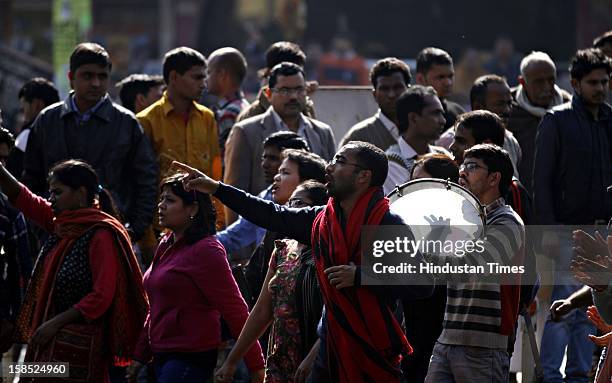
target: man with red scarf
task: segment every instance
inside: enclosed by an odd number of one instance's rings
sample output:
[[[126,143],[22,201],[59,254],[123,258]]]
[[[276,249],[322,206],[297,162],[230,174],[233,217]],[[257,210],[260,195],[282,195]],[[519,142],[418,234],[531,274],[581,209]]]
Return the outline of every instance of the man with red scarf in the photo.
[[[362,225],[404,225],[402,219],[389,211],[389,201],[384,197],[382,187],[387,175],[388,161],[383,151],[371,144],[357,141],[343,146],[336,154],[327,167],[326,185],[330,198],[326,206],[293,209],[254,197],[244,192],[214,180],[192,168],[175,162],[176,167],[190,174],[184,182],[186,188],[212,194],[224,204],[259,226],[281,233],[300,242],[312,244],[318,276],[326,307],[322,343],[315,366],[329,366],[329,373],[313,370],[315,378],[310,381],[351,382],[399,382],[401,377],[400,361],[402,354],[411,353],[411,348],[392,310],[392,304],[396,298],[408,299],[425,297],[431,294],[433,283],[416,286],[360,286],[360,273],[356,271],[352,287],[343,282],[342,271],[351,270],[351,263],[359,265],[361,247],[360,238]]]

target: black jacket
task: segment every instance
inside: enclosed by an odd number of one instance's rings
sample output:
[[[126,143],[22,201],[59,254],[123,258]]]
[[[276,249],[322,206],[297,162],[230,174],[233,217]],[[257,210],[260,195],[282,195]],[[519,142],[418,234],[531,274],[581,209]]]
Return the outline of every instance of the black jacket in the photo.
[[[601,105],[599,112],[599,121],[595,121],[583,104],[581,97],[575,95],[571,102],[555,107],[545,115],[538,128],[534,170],[534,204],[537,223],[543,225],[568,224],[593,224],[596,219],[608,220],[612,215],[612,199],[606,192],[606,188],[612,184],[612,108],[606,104]]]
[[[251,195],[234,187],[220,183],[218,190],[214,195],[225,205],[251,222],[259,226],[278,233],[282,237],[294,239],[304,244],[310,244],[312,228],[315,218],[326,206],[320,206],[295,209],[273,203]],[[392,285],[380,286],[368,285],[367,287],[378,296],[387,301],[392,301],[396,299],[407,299],[424,298],[430,296],[433,290],[433,278],[430,283],[421,283],[417,285]],[[405,225],[401,217],[388,211],[381,221],[380,225]],[[356,280],[357,284],[361,281]]]
[[[25,155],[23,181],[34,193],[46,195],[48,170],[57,162],[69,159],[81,159],[92,165],[96,171],[103,187],[110,191],[121,213],[133,232],[133,240],[137,240],[151,222],[156,204],[157,185],[159,169],[157,161],[149,141],[134,115],[126,109],[113,103],[108,96],[87,122],[77,123],[76,112],[72,111],[70,104],[71,93],[65,101],[54,104],[41,111],[32,126]]]

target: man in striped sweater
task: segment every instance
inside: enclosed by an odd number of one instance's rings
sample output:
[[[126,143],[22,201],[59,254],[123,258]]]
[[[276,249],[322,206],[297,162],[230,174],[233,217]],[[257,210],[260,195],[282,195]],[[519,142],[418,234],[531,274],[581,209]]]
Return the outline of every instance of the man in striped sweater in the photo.
[[[508,338],[512,335],[518,315],[520,274],[506,274],[492,283],[483,282],[481,275],[473,275],[468,283],[448,282],[447,300],[442,332],[434,348],[425,383],[464,382],[507,382],[509,370]],[[525,243],[525,231],[523,221],[503,199],[512,179],[513,167],[508,153],[500,147],[489,144],[479,144],[465,151],[463,163],[460,168],[460,184],[470,190],[486,208],[486,238],[483,252],[467,254],[465,258],[435,255],[437,263],[484,265],[489,272],[488,262],[503,265],[522,265]]]

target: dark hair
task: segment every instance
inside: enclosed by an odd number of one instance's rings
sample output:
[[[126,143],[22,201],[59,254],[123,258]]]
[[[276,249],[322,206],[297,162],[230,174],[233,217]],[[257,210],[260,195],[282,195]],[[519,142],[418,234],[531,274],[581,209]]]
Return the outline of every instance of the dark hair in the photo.
[[[414,170],[418,166],[423,166],[426,172],[434,178],[446,180],[449,179],[457,184],[459,176],[459,170],[455,161],[447,155],[442,153],[427,153],[415,162],[410,175],[410,179],[413,179]]]
[[[235,48],[231,47],[224,47],[226,48],[221,48],[213,52],[209,58],[209,64],[212,57],[219,61],[218,62],[219,67],[228,71],[232,77],[233,80],[236,85],[241,85],[247,73],[247,62],[243,54]]]
[[[304,78],[305,76],[303,68],[296,64],[289,62],[283,62],[273,67],[270,73],[268,83],[269,88],[272,89],[276,84],[278,76],[291,76],[301,74]]]
[[[608,44],[612,44],[612,30],[610,30],[600,35],[594,39],[593,44],[593,48],[601,48],[605,45]]]
[[[474,104],[477,102],[484,106],[486,103],[486,94],[489,84],[494,84],[507,85],[507,82],[505,78],[497,75],[491,74],[478,77],[474,82],[470,90],[470,104],[472,109],[474,109]]]
[[[425,106],[425,100],[427,96],[432,96],[437,97],[437,93],[433,87],[429,86],[414,85],[402,93],[396,102],[396,112],[398,123],[398,133],[403,134],[409,127],[408,113],[416,113],[421,114]]]
[[[202,66],[206,67],[206,59],[201,53],[191,48],[185,47],[178,47],[166,53],[163,60],[163,75],[164,81],[168,84],[171,71],[175,71],[180,75],[182,75],[193,67],[196,66]]]
[[[270,134],[264,141],[263,144],[264,149],[266,147],[272,146],[276,147],[279,151],[286,149],[299,149],[307,151],[310,151],[307,141],[302,137],[295,133],[288,131],[281,131]]]
[[[471,132],[476,144],[480,144],[487,140],[489,140],[495,145],[503,147],[505,136],[505,129],[502,120],[496,114],[486,110],[478,110],[474,111],[468,112],[459,116],[455,124],[455,127],[461,126]]]
[[[5,128],[1,126],[0,127],[0,144],[5,143],[8,147],[10,151],[14,146],[15,140],[13,135],[10,131]]]
[[[409,86],[411,81],[411,75],[410,68],[407,64],[400,60],[394,57],[388,57],[377,61],[372,68],[370,72],[370,78],[373,88],[376,88],[377,84],[377,79],[380,77],[389,76],[396,72],[402,74],[406,86]]]
[[[295,190],[300,189],[308,194],[308,196],[312,201],[312,206],[321,206],[326,204],[328,199],[327,189],[323,183],[313,180],[306,180],[297,186]]]
[[[173,194],[180,198],[184,205],[198,204],[198,210],[196,214],[190,222],[190,224],[184,233],[185,239],[188,244],[192,244],[197,242],[203,238],[216,233],[216,212],[209,195],[194,190],[189,192],[184,189],[182,181],[184,174],[175,174],[162,180],[160,184],[160,193],[165,187],[169,187]]]
[[[132,74],[119,82],[116,85],[119,90],[119,95],[122,105],[133,112],[135,112],[135,105],[136,97],[140,94],[146,96],[151,88],[164,85],[164,81],[161,75],[153,76],[145,74]]]
[[[453,61],[451,56],[445,51],[441,49],[432,47],[422,49],[417,56],[416,61],[416,71],[421,74],[426,75],[429,70],[435,65],[453,65]]]
[[[45,78],[40,77],[36,77],[29,80],[23,85],[18,94],[18,99],[24,98],[26,102],[31,102],[35,99],[40,99],[44,104],[46,106],[59,102],[59,94],[57,89],[52,82]]]
[[[388,160],[386,154],[381,149],[370,143],[361,141],[351,141],[344,146],[350,146],[355,148],[355,159],[360,168],[371,171],[372,175],[370,185],[371,187],[383,185],[387,177],[388,171]]]
[[[101,46],[95,43],[87,42],[85,43],[81,43],[76,46],[71,55],[69,60],[70,64],[69,63],[70,72],[75,73],[79,67],[89,64],[96,64],[108,68],[109,72],[112,68],[112,64],[108,52]]]
[[[578,50],[573,58],[572,58],[569,69],[571,78],[580,81],[584,77],[594,70],[599,69],[604,69],[609,75],[612,71],[612,60],[605,55],[600,49],[594,48],[589,48],[582,50]]]
[[[301,181],[311,179],[321,182],[325,182],[325,174],[326,162],[321,157],[316,154],[302,150],[296,149],[285,149],[282,153],[282,158],[294,162],[298,167],[299,177]]]
[[[265,54],[266,64],[267,68],[271,69],[282,62],[290,62],[298,65],[304,68],[306,56],[297,44],[285,41],[281,41],[273,44],[268,48]]]
[[[500,172],[501,176],[498,187],[500,195],[505,195],[511,183],[514,170],[509,154],[506,150],[499,146],[491,144],[478,144],[466,150],[464,154],[464,158],[476,158],[482,160],[487,167],[489,173]]]
[[[122,219],[113,199],[109,191],[101,186],[97,173],[91,165],[84,161],[71,159],[57,163],[50,170],[48,176],[48,181],[54,179],[76,191],[79,187],[84,187],[87,193],[87,203],[92,207],[97,195],[100,209],[104,212],[120,220]]]

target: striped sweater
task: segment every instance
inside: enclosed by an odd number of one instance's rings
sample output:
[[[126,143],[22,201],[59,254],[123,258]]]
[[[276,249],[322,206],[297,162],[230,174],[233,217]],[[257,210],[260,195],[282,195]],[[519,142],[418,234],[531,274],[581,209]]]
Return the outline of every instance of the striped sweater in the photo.
[[[507,349],[508,343],[508,337],[512,334],[518,315],[519,307],[520,281],[518,276],[511,284],[485,283],[481,282],[463,283],[447,283],[447,300],[442,332],[438,340],[441,344],[483,347],[493,349]],[[500,198],[486,207],[486,216],[487,228],[484,254],[479,255],[478,263],[487,262],[496,262],[506,265],[522,265],[524,253],[525,232],[522,219]]]

